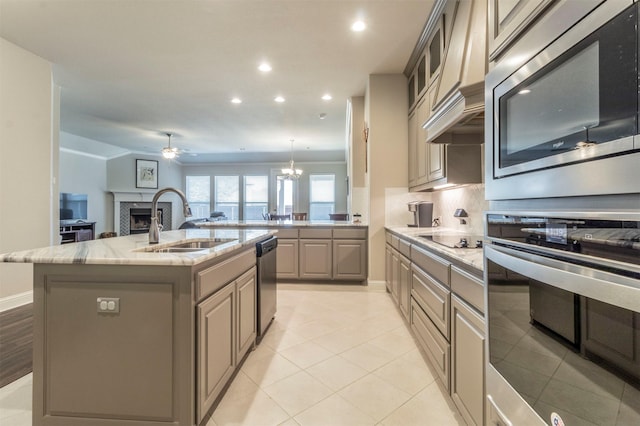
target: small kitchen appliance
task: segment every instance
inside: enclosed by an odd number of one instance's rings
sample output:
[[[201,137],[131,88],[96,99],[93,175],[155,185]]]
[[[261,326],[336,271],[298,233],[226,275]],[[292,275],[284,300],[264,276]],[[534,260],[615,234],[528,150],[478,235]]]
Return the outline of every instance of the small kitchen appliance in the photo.
[[[433,209],[433,203],[429,202],[421,201],[414,201],[408,203],[408,210],[413,213],[413,224],[408,224],[409,227],[432,227]]]

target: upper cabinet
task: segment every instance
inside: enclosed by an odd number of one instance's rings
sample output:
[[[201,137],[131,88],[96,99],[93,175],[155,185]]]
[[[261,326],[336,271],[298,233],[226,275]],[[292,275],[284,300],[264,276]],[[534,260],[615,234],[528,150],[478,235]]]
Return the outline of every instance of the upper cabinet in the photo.
[[[482,183],[482,177],[480,171],[482,162],[480,145],[484,142],[484,79],[487,69],[486,30],[486,0],[437,0],[405,71],[409,82],[409,133],[408,149],[409,189],[415,191],[433,190],[436,186],[447,184]],[[474,144],[479,146],[456,150],[447,148],[444,144]],[[464,160],[470,173],[456,173],[462,169],[452,162]]]
[[[431,116],[424,125],[427,131],[429,141],[434,141],[445,132],[478,133],[478,142],[482,142],[484,103],[484,80],[487,70],[486,27],[486,0],[448,0],[444,9],[444,23],[451,22],[450,27],[445,26],[445,36],[448,29],[450,36],[446,43],[442,60],[440,76],[436,80],[437,87]]]
[[[489,56],[489,61],[494,61],[554,0],[488,0],[488,27],[487,31]]]

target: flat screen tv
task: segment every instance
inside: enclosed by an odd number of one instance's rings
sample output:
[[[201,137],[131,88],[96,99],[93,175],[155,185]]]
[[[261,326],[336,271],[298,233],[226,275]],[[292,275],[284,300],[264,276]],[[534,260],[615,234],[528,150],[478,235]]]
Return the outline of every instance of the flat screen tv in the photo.
[[[87,194],[67,193],[60,193],[60,220],[68,222],[71,221],[85,221],[88,219],[87,210]]]

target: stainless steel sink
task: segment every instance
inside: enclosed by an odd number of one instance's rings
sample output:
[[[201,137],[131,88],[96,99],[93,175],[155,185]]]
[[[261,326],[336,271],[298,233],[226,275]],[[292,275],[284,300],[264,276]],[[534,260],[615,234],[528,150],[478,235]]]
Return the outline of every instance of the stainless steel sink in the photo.
[[[204,239],[184,241],[173,244],[169,244],[157,246],[150,246],[135,251],[158,253],[186,253],[206,250],[220,245],[232,242],[237,242],[237,239],[229,238],[216,238],[214,239]]]
[[[205,250],[205,248],[180,247],[165,247],[163,248],[159,248],[151,250],[149,250],[150,252],[161,253],[186,253],[200,251]]]

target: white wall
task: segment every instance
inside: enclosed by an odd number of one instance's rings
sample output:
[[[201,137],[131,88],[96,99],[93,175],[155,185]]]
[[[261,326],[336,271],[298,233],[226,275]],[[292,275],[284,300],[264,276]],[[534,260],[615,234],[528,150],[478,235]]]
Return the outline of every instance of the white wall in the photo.
[[[370,209],[368,222],[369,226],[369,281],[383,281],[385,264],[385,235],[387,192],[389,188],[407,188],[408,176],[408,98],[406,77],[402,74],[387,74],[383,75],[370,75],[366,91],[364,116],[369,128],[368,147],[368,180]]]
[[[61,149],[59,159],[60,168],[59,175],[59,192],[88,194],[88,220],[96,222],[96,236],[102,232],[113,230],[113,214],[112,197],[107,191],[107,160],[104,158],[73,151]],[[61,131],[60,136],[63,145],[65,138],[84,139]]]
[[[52,225],[58,221],[57,203],[56,164],[58,145],[56,117],[58,113],[58,93],[52,82],[52,68],[50,63],[5,40],[0,38],[0,127],[0,145],[2,152],[0,159],[0,253],[28,249],[51,245],[58,229]],[[0,264],[0,302],[11,300],[33,291],[32,264]]]
[[[367,174],[366,155],[367,144],[364,139],[363,132],[365,125],[364,113],[365,105],[365,99],[363,95],[362,97],[351,97],[349,104],[348,130],[349,136],[350,179],[351,187],[350,200],[353,213],[360,213],[363,222],[368,224],[369,212],[369,198]]]

